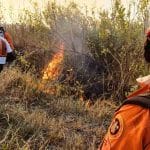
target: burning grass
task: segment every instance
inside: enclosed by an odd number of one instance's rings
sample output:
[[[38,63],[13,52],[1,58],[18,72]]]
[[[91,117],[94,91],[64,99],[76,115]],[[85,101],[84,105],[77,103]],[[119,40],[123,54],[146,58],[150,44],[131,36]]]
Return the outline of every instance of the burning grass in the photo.
[[[142,53],[142,41],[143,37],[139,36],[142,32],[142,24],[138,22],[128,23],[122,24],[121,20],[127,21],[125,13],[118,15],[123,7],[119,5],[119,7],[111,9],[116,11],[116,15],[114,23],[106,12],[100,13],[101,21],[94,20],[90,17],[84,16],[76,7],[60,8],[54,5],[48,6],[44,13],[45,15],[45,20],[48,24],[50,28],[46,28],[41,22],[41,14],[33,16],[30,13],[25,16],[24,22],[19,25],[11,25],[7,27],[8,31],[12,34],[19,57],[15,63],[21,70],[13,68],[5,69],[0,75],[0,99],[1,103],[0,110],[0,149],[58,149],[63,150],[90,149],[97,149],[106,130],[116,106],[113,101],[103,100],[96,98],[106,93],[106,96],[111,97],[119,96],[120,101],[126,92],[131,80],[146,70],[141,63],[141,57],[136,56]],[[65,42],[65,58],[64,53],[63,45],[59,47],[53,57],[51,57],[60,39]],[[93,98],[95,105],[79,100],[80,94],[88,99]],[[63,81],[58,77],[63,75]],[[106,30],[111,31],[107,34]],[[33,73],[24,73],[29,71]],[[43,69],[46,64],[45,70]]]
[[[98,100],[92,107],[86,109],[84,102],[73,98],[66,95],[55,95],[47,94],[41,89],[39,90],[38,86],[39,84],[36,79],[29,74],[22,73],[17,69],[5,69],[0,75],[1,82],[0,85],[1,88],[0,97],[1,104],[0,109],[0,149],[65,149],[63,150],[70,149],[97,149],[98,146],[103,136],[106,131],[107,126],[110,120],[112,113],[116,107],[114,103],[103,100],[103,101]],[[6,81],[1,79],[8,79]]]
[[[44,73],[42,79],[45,80],[52,80],[50,81],[56,80],[59,76],[61,72],[62,68],[61,65],[64,59],[64,46],[65,45],[61,44],[58,52],[54,55],[52,59],[49,63],[47,67],[44,71]]]

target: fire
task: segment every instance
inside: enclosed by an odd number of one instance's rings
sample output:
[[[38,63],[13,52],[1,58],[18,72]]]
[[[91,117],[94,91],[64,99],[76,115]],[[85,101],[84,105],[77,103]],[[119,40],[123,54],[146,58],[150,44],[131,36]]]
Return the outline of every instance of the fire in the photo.
[[[64,46],[62,43],[59,47],[59,49],[57,53],[52,57],[52,59],[47,66],[45,70],[44,68],[44,72],[42,78],[42,82],[40,82],[39,87],[39,89],[43,91],[44,93],[51,94],[55,95],[57,92],[57,87],[55,85],[47,84],[48,83],[47,80],[50,81],[55,81],[59,76],[62,70],[62,65],[64,58]]]
[[[62,69],[61,66],[62,63],[64,59],[64,46],[65,45],[61,44],[58,52],[54,55],[52,59],[45,70],[42,78],[44,80],[49,80],[53,81],[57,79],[60,74]]]

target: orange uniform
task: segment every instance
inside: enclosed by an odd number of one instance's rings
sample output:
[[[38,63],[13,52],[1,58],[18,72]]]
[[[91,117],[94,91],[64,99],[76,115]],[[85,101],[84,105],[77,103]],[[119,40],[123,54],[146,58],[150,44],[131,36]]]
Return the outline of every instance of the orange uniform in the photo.
[[[130,104],[126,104],[128,105],[124,105],[117,111],[116,112],[114,116],[111,124],[109,128],[107,133],[104,138],[101,147],[100,146],[99,150],[150,150],[150,109],[146,108],[136,105]]]
[[[104,138],[100,148],[98,149],[101,150],[150,150],[150,76],[147,76],[143,78],[138,78],[137,80],[140,86],[140,89],[134,92],[128,96],[128,100],[125,101],[121,108],[116,111],[113,118],[112,122],[109,128],[107,133]],[[147,39],[144,45],[144,56],[146,61],[150,63],[150,29],[148,29],[146,35]]]
[[[5,62],[11,62],[16,59],[16,56],[14,50],[13,52],[14,48],[14,47],[12,39],[9,33],[5,31],[3,27],[0,27],[0,73],[3,69],[3,65],[7,63]]]
[[[4,40],[3,42],[0,38],[0,57],[5,56],[7,56],[6,46],[4,42]]]
[[[4,35],[4,37],[8,42],[9,43],[11,48],[14,49],[14,47],[13,43],[12,38],[8,32],[5,32]]]

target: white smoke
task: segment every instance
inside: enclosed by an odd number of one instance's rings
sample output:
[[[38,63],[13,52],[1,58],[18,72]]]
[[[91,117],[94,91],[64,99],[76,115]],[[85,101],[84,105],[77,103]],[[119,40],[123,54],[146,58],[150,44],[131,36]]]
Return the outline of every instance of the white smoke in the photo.
[[[57,19],[55,20],[55,24],[52,29],[50,25],[49,25],[44,17],[43,13],[42,15],[42,21],[45,27],[46,27],[53,31],[52,35],[53,35],[55,40],[57,41],[61,41],[64,43],[65,47],[65,52],[70,60],[77,68],[86,68],[87,64],[85,63],[87,63],[85,59],[90,55],[86,42],[87,32],[87,27],[85,26],[83,21],[81,17],[77,15],[76,13],[74,17],[70,17],[66,18],[65,16],[57,16]]]

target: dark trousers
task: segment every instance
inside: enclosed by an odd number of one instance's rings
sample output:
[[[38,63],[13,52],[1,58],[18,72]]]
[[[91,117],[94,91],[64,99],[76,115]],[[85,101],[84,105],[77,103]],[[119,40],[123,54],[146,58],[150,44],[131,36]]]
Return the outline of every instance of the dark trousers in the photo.
[[[3,64],[0,64],[0,73],[3,69]]]

